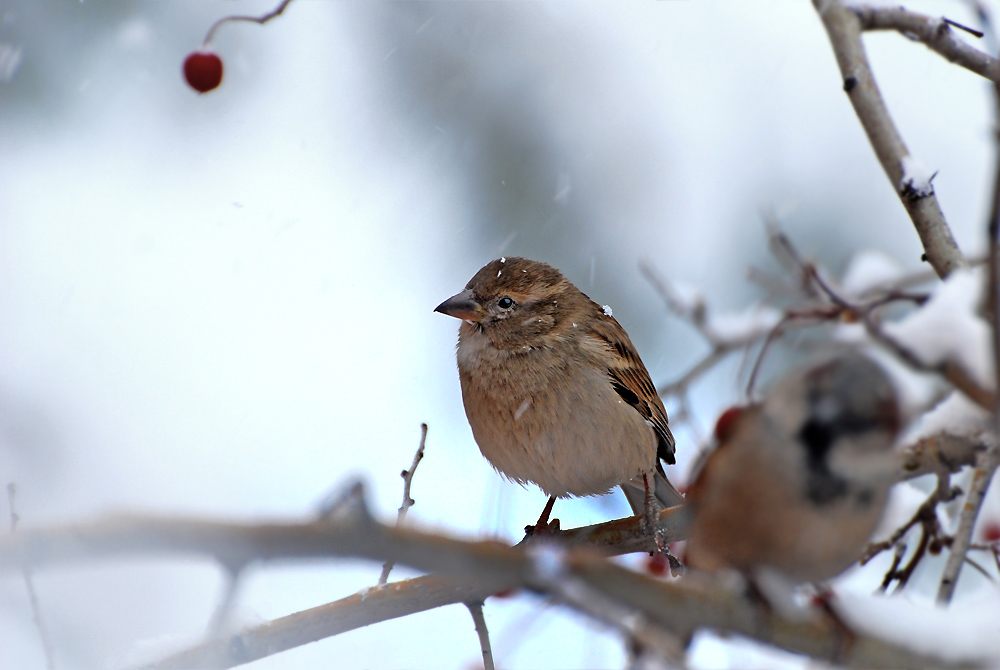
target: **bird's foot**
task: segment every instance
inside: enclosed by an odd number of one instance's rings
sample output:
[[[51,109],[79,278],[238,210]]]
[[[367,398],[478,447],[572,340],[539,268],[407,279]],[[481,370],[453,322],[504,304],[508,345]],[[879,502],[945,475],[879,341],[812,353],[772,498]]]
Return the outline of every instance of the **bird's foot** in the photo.
[[[553,495],[548,500],[538,520],[535,525],[529,525],[525,526],[525,532],[526,538],[535,536],[546,535],[552,535],[560,531],[560,524],[559,519],[548,520],[556,499]]]
[[[526,537],[531,537],[547,535],[554,535],[560,531],[560,522],[558,518],[556,518],[544,524],[526,525],[524,529]]]

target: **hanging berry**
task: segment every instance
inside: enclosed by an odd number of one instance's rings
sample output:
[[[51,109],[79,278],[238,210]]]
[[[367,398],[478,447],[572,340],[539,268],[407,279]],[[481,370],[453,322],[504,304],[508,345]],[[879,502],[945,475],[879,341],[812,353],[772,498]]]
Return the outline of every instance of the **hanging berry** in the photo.
[[[216,30],[224,23],[238,21],[258,23],[262,25],[282,14],[292,0],[281,0],[278,6],[270,12],[261,16],[240,16],[236,15],[223,17],[215,22],[208,31],[203,44],[203,50],[190,53],[184,61],[183,71],[186,82],[194,89],[202,93],[215,89],[221,84],[223,69],[222,61],[215,53],[207,50],[207,46],[210,42]]]
[[[223,71],[223,65],[219,56],[212,52],[204,51],[196,51],[188,55],[183,64],[183,73],[188,85],[199,92],[204,93],[218,87],[222,81]]]

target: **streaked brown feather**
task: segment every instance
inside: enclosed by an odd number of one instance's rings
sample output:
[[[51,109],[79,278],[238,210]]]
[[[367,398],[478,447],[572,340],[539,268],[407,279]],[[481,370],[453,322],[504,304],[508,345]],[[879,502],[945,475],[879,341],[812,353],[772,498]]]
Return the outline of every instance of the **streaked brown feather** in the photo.
[[[590,329],[590,334],[605,342],[612,355],[612,361],[608,367],[609,380],[620,397],[637,411],[649,422],[657,436],[657,457],[669,464],[674,464],[675,440],[669,428],[667,413],[648,372],[638,355],[625,330],[613,317],[604,313],[602,308],[594,302],[593,307],[599,313]]]

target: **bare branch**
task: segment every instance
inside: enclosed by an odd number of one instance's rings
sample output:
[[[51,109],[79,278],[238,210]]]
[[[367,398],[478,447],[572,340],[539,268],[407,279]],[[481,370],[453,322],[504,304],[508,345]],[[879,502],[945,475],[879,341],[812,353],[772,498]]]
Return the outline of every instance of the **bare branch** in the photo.
[[[473,619],[475,627],[480,643],[484,666],[484,670],[495,670],[489,634],[483,611],[484,602],[479,601],[465,603]]]
[[[915,193],[904,184],[904,162],[910,155],[889,114],[873,77],[861,39],[862,23],[860,17],[838,0],[812,0],[827,31],[842,76],[844,87],[879,161],[912,221],[924,247],[927,259],[940,277],[947,277],[950,273],[966,264],[929,184],[926,192]]]
[[[902,7],[876,7],[855,5],[849,9],[859,17],[862,30],[894,30],[918,40],[951,62],[995,82],[1000,81],[1000,60],[972,47],[958,38],[948,26],[954,26],[979,37],[983,34],[944,18],[938,18],[913,12]]]
[[[403,496],[403,500],[397,514],[397,526],[401,525],[405,518],[409,508],[416,502],[411,498],[410,493],[412,482],[416,469],[423,457],[428,429],[427,423],[421,423],[421,436],[418,447],[411,464],[410,469],[401,471],[401,476],[404,481]],[[393,565],[392,561],[387,561],[383,566],[382,572],[377,583],[380,585],[386,584]]]
[[[486,585],[439,574],[432,574],[383,586],[373,587],[336,601],[273,620],[229,636],[212,639],[151,664],[142,667],[146,670],[179,670],[189,668],[227,668],[246,663],[365,626],[472,599],[483,599],[493,594]]]
[[[115,555],[160,553],[201,554],[235,560],[324,557],[350,557],[377,560],[393,559],[418,569],[442,571],[476,583],[476,589],[492,593],[518,586],[547,594],[579,609],[584,607],[566,585],[577,584],[594,597],[636,614],[649,625],[687,634],[703,626],[739,634],[798,653],[829,660],[842,651],[829,634],[827,621],[791,621],[747,603],[740,594],[718,584],[689,578],[673,582],[659,581],[612,564],[591,548],[552,549],[512,548],[493,542],[468,542],[410,529],[381,525],[366,514],[355,513],[324,522],[249,525],[197,520],[119,519],[65,529],[24,532],[14,537],[0,539],[0,569],[15,569],[25,562],[42,565]],[[943,667],[944,660],[922,656],[860,633],[840,662],[868,666]],[[375,592],[405,589],[405,583],[376,587]],[[226,657],[230,666],[250,659],[232,661],[232,653]],[[359,594],[354,602],[364,601],[367,596]]]
[[[47,670],[55,670],[55,648],[41,612],[39,601],[30,569],[25,563],[22,567],[22,573],[34,623],[38,632],[42,646]],[[7,485],[10,520],[10,530],[12,535],[17,533],[19,520],[16,502],[16,485],[12,482]]]

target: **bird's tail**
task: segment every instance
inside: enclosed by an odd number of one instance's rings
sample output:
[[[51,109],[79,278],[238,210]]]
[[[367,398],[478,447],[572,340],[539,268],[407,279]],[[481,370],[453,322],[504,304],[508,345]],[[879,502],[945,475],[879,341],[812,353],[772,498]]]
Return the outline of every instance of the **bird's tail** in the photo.
[[[686,499],[667,479],[659,465],[650,480],[650,485],[653,490],[653,495],[661,507],[666,508],[684,504]],[[642,475],[620,486],[624,493],[635,515],[643,514],[645,507],[645,488]]]

